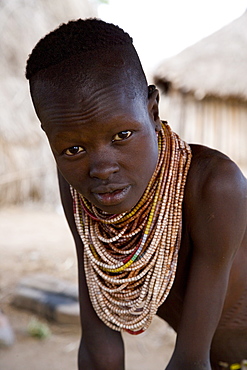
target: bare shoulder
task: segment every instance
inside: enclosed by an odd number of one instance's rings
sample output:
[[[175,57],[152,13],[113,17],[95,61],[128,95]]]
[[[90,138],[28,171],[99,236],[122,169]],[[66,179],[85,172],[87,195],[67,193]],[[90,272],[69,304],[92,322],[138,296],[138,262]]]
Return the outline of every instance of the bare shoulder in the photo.
[[[206,196],[214,198],[219,196],[220,194],[231,195],[231,197],[240,197],[246,200],[247,194],[247,181],[240,169],[228,156],[218,151],[202,145],[191,145],[192,153],[193,155],[190,170],[188,175],[186,191],[193,195],[193,199],[202,199]]]
[[[232,249],[240,245],[246,232],[247,222],[247,181],[238,166],[228,157],[220,152],[201,145],[191,145],[193,155],[190,169],[187,180],[184,201],[185,214],[189,223],[190,233],[198,248],[206,248],[209,244],[218,246],[217,249],[225,248],[229,248],[229,253],[232,253]]]

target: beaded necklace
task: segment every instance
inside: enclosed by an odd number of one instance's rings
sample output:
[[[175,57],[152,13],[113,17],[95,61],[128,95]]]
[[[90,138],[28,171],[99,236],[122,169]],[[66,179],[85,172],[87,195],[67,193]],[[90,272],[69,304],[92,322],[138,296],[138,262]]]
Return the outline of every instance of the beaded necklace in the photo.
[[[118,331],[125,330],[132,334],[139,334],[146,330],[150,324],[159,307],[166,299],[174,281],[181,238],[182,220],[182,205],[185,183],[191,160],[191,148],[171,130],[167,122],[163,122],[158,136],[159,156],[155,171],[142,197],[134,208],[127,212],[115,215],[110,215],[96,208],[71,187],[74,204],[74,214],[76,225],[84,246],[84,259],[85,273],[91,302],[99,318],[109,327]]]

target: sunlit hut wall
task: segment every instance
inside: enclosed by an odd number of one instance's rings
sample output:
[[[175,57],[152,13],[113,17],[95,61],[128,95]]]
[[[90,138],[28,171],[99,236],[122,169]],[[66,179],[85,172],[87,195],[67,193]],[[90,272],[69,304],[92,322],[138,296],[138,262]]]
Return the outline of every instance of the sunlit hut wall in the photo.
[[[239,164],[242,170],[247,174],[247,10],[242,16],[215,33],[186,49],[179,54],[164,61],[155,72],[154,80],[162,92],[161,105],[161,116],[169,121],[173,129],[189,142],[205,144],[224,152]]]
[[[0,148],[1,152],[0,167],[0,205],[22,203],[35,200],[54,204],[58,201],[55,165],[44,135],[40,128],[30,100],[27,81],[24,75],[27,56],[40,38],[63,22],[73,19],[95,16],[95,10],[89,0],[10,0],[1,0],[0,5],[0,50],[1,54],[0,63],[0,110],[1,114],[0,127]]]

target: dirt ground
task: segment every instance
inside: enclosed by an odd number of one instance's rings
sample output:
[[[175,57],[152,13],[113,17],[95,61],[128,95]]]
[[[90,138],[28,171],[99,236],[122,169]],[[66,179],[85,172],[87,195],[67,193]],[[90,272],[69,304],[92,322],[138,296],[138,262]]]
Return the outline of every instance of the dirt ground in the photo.
[[[55,211],[44,207],[30,206],[29,207],[0,209],[0,308],[7,315],[15,334],[15,342],[10,348],[0,348],[0,370],[76,370],[77,353],[81,329],[74,325],[59,325],[51,322],[47,322],[41,317],[37,317],[33,313],[15,308],[11,304],[16,286],[21,278],[36,273],[43,273],[72,282],[77,284],[77,269],[75,251],[73,241],[61,209]],[[169,360],[174,345],[175,337],[173,330],[159,318],[155,317],[149,329],[144,333],[138,336],[124,335],[126,354],[126,370],[164,370],[166,364]],[[45,339],[41,340],[28,335],[27,326],[34,317],[49,326],[51,335]]]

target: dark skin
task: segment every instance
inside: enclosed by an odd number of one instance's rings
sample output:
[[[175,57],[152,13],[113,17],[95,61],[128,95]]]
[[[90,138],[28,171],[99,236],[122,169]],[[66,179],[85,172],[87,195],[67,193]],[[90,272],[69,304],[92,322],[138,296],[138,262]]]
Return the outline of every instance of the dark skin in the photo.
[[[99,82],[95,73],[91,70],[90,86],[85,84],[81,88],[84,98],[80,100],[78,92],[53,90],[47,82],[34,84],[32,96],[36,111],[48,138],[58,167],[58,176],[63,207],[76,244],[79,272],[79,288],[81,311],[81,321],[83,332],[79,353],[79,369],[102,370],[124,370],[124,348],[121,334],[108,328],[97,316],[90,302],[85,277],[83,263],[83,246],[75,225],[69,183],[99,208],[110,213],[121,213],[133,207],[141,197],[155,168],[158,156],[157,135],[160,129],[160,122],[158,110],[158,91],[154,90],[149,97],[144,98],[138,95],[131,97],[126,94],[129,84],[115,75]],[[247,303],[247,187],[246,180],[236,165],[227,156],[201,145],[191,145],[193,156],[186,184],[183,206],[183,221],[182,238],[175,281],[168,297],[158,311],[158,315],[169,323],[178,334],[174,352],[166,370],[203,370],[218,369],[218,361],[224,361],[230,363],[238,362],[247,357],[247,317],[245,312]],[[111,69],[102,64],[102,69]]]

